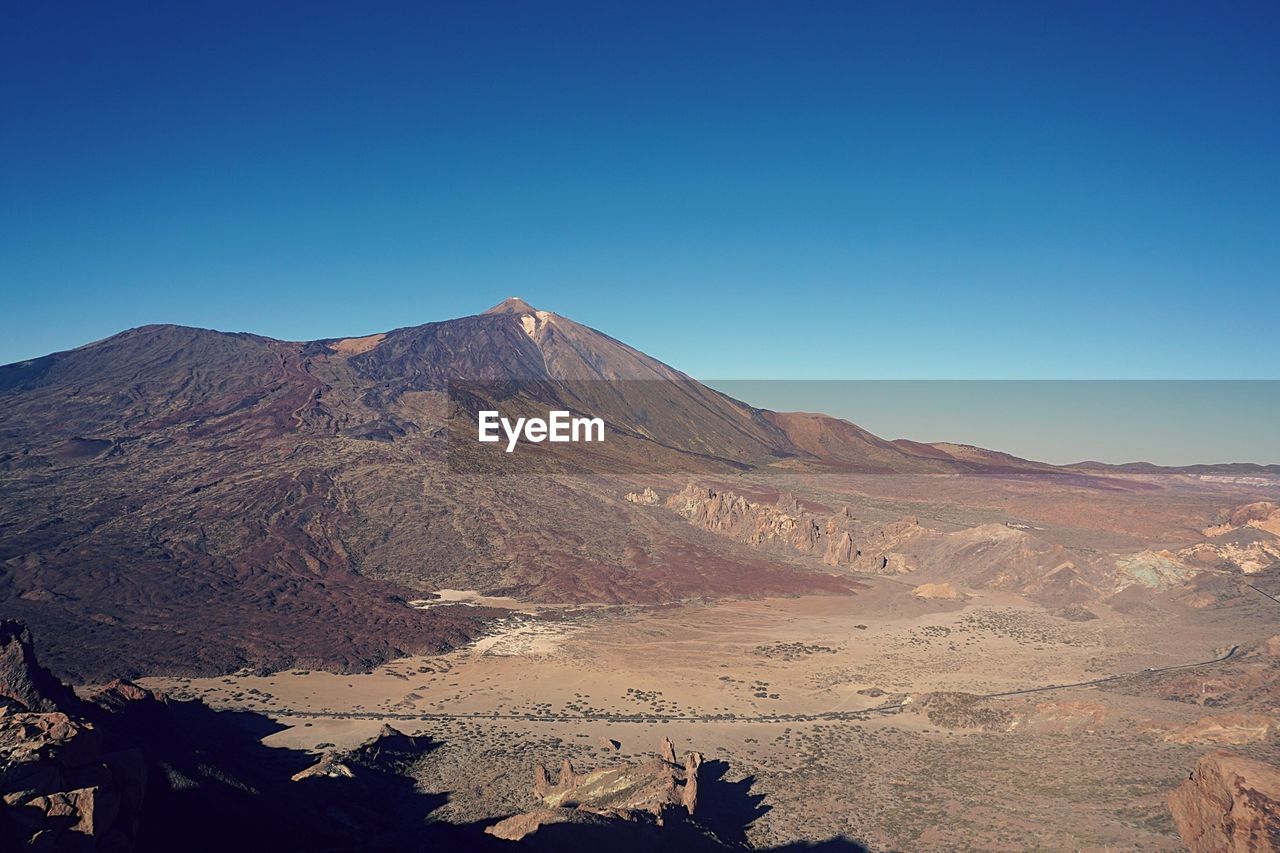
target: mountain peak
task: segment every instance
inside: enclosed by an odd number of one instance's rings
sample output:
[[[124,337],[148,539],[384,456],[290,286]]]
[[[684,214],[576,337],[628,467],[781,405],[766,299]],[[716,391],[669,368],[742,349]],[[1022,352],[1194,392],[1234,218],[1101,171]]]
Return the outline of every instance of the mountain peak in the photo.
[[[485,315],[502,314],[534,314],[538,311],[518,296],[513,296],[508,298],[484,312]]]

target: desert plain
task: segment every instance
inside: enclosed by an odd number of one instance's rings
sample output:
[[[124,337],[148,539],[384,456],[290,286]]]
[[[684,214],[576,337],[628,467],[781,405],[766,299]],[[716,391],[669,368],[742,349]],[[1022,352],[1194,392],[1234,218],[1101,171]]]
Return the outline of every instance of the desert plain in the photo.
[[[715,784],[703,787],[724,838],[758,848],[842,839],[879,850],[1184,850],[1165,800],[1203,753],[1223,745],[1264,762],[1280,762],[1271,692],[1279,663],[1280,603],[1246,586],[1218,592],[1212,606],[1188,606],[1182,584],[1158,591],[1143,587],[1085,604],[1055,608],[1013,592],[957,586],[955,598],[922,597],[916,576],[859,573],[855,594],[710,600],[654,605],[538,605],[449,588],[414,603],[421,608],[460,602],[502,611],[480,639],[445,654],[405,657],[356,675],[300,670],[203,678],[147,678],[140,683],[175,697],[198,698],[215,708],[257,711],[282,725],[265,744],[320,753],[350,748],[374,736],[384,724],[442,742],[413,769],[420,788],[450,794],[432,818],[458,823],[489,821],[532,807],[534,767],[568,758],[581,770],[643,760],[664,737],[715,762]],[[1087,524],[1107,547],[1165,534],[1190,506],[1192,514],[1224,498],[1176,494],[1152,500],[1148,513],[1126,513],[1130,494],[1083,504],[1042,488],[1007,485],[948,502],[959,483],[934,484],[929,505],[897,478],[898,495],[863,499],[859,512],[890,515],[931,506],[929,525],[960,527],[1019,509],[1020,525],[1080,547]]]

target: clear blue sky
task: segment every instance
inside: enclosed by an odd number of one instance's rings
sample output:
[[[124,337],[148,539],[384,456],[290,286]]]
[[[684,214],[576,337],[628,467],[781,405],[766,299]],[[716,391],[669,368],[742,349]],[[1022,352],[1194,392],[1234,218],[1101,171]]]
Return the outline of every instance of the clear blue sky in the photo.
[[[298,339],[358,334],[473,313],[513,294],[606,331],[696,376],[724,378],[1280,378],[1280,5],[1266,3],[600,3],[42,3],[10,4],[0,31],[0,363],[63,349],[143,323],[172,322]]]

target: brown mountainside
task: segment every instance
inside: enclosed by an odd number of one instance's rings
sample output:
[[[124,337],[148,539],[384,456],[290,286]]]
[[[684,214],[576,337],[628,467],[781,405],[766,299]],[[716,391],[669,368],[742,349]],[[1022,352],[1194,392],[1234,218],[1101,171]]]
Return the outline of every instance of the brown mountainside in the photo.
[[[474,634],[487,614],[467,606],[414,609],[407,602],[439,588],[477,589],[557,602],[659,602],[706,596],[846,592],[857,586],[846,578],[787,565],[740,543],[706,535],[623,500],[638,471],[725,473],[773,463],[876,472],[908,471],[1045,473],[1045,467],[1007,457],[970,460],[936,447],[884,441],[849,423],[819,415],[770,413],[732,399],[601,333],[513,298],[483,314],[354,338],[299,342],[173,326],[143,326],[76,349],[0,368],[0,605],[48,638],[46,656],[57,671],[79,678],[122,676],[161,669],[208,673],[243,667],[362,667],[403,653],[440,649]],[[512,477],[485,474],[494,457],[472,459],[474,441],[450,445],[449,424],[481,405],[519,413],[564,408],[605,419],[610,441],[559,455],[559,467]]]

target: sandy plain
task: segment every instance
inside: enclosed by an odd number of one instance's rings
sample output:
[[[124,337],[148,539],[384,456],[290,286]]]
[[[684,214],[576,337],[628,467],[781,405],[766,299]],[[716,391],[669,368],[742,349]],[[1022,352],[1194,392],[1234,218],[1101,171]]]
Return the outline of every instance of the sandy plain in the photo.
[[[362,675],[299,671],[202,679],[154,678],[143,683],[178,696],[198,697],[215,707],[258,711],[284,726],[266,744],[315,750],[354,745],[386,723],[443,741],[415,773],[424,790],[449,792],[449,801],[432,817],[455,821],[494,819],[531,806],[532,765],[569,757],[582,768],[648,755],[664,735],[717,761],[720,785],[737,799],[742,842],[758,847],[847,837],[878,850],[1181,850],[1163,799],[1210,744],[1172,744],[1159,736],[1159,725],[1186,725],[1206,712],[1197,704],[1162,698],[1158,685],[1173,674],[1147,671],[1216,659],[1234,647],[1253,648],[1280,631],[1280,608],[1259,599],[1225,611],[1194,611],[1160,600],[1128,612],[1096,606],[1097,619],[1070,622],[1010,593],[979,592],[960,602],[920,601],[897,579],[870,578],[868,589],[857,596],[751,600],[658,607],[579,607],[532,613],[522,605],[474,644],[440,656],[403,658]],[[1131,676],[1100,685],[986,700],[1007,722],[988,728],[967,720],[938,723],[911,705],[934,690],[982,694],[1088,681],[1125,672]],[[1237,748],[1274,761],[1280,753],[1273,738]],[[906,703],[907,707],[883,713],[847,713]]]

